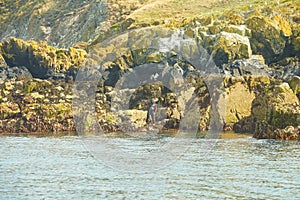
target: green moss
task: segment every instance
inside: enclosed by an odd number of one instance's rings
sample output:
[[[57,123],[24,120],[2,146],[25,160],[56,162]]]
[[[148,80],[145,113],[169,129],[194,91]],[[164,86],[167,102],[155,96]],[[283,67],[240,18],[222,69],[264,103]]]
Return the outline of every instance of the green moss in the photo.
[[[27,93],[31,93],[36,89],[37,83],[35,82],[30,81],[28,82],[24,85],[24,87],[23,92]]]

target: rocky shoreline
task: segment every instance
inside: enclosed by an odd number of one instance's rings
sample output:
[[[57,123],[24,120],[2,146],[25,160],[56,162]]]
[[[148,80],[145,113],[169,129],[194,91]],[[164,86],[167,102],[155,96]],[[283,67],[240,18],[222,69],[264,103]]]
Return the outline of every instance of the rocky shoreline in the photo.
[[[147,131],[145,102],[152,98],[157,98],[160,109],[158,115],[159,127],[165,130],[188,129],[192,126],[193,130],[202,131],[217,129],[239,133],[253,133],[253,137],[263,139],[300,140],[300,107],[299,103],[300,93],[300,19],[283,14],[280,9],[271,10],[265,7],[216,16],[197,17],[181,24],[179,29],[175,27],[156,26],[135,29],[106,40],[96,41],[92,43],[80,42],[66,49],[51,46],[44,42],[28,41],[12,37],[0,42],[0,134],[38,133],[87,132],[98,130],[97,125],[104,132]],[[94,94],[93,109],[93,123],[90,119],[90,114],[85,109],[90,102],[80,101],[81,105],[74,106],[75,100],[87,95],[92,90]],[[89,71],[88,75],[101,74],[94,85],[78,85],[78,74]],[[184,43],[180,49],[172,48],[160,48],[161,41],[168,41],[167,46],[174,40],[186,42],[194,41],[196,45],[185,48]],[[198,66],[199,58],[198,54],[207,60],[206,53],[210,56],[204,69]],[[220,78],[211,80],[203,75],[204,71]],[[118,86],[125,76],[132,81],[123,84],[124,88]],[[78,87],[84,88],[83,94],[76,93]],[[128,98],[127,108],[119,107]],[[199,54],[199,49],[205,49],[205,54]],[[139,73],[139,66],[147,67]],[[300,5],[296,4],[294,10],[298,9]],[[136,73],[131,79],[129,75]],[[79,125],[76,120],[83,122]]]

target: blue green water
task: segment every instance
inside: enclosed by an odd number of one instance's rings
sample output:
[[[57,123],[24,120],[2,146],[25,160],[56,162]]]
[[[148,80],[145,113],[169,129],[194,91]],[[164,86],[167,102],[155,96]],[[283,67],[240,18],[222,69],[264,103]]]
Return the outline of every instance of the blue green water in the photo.
[[[0,137],[0,199],[7,199],[300,199],[300,143],[289,141],[258,140],[250,138],[234,139],[213,139],[206,141],[214,144],[209,152],[203,148],[203,139],[190,139],[188,148],[181,158],[174,161],[158,170],[147,173],[130,173],[117,170],[108,166],[100,159],[95,158],[83,144],[80,137],[69,137]],[[110,138],[110,140],[117,140],[119,144],[133,147],[140,143],[139,139],[123,138]],[[145,146],[153,144],[150,140]]]

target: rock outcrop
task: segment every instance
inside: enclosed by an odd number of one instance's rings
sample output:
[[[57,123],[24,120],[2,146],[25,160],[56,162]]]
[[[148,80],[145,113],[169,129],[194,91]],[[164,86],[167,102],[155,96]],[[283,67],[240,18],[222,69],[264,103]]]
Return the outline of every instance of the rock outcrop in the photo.
[[[13,134],[22,133],[43,133],[58,134],[66,132],[75,132],[74,111],[72,107],[72,101],[74,97],[73,90],[73,84],[60,80],[49,80],[32,79],[28,80],[8,80],[0,82],[0,132]],[[97,96],[97,102],[96,111],[99,115],[99,121],[104,131],[112,131],[117,129],[116,125],[109,122],[108,116],[106,110],[105,103],[106,99],[104,94],[102,94]]]
[[[85,121],[76,128],[89,132],[94,130],[95,123],[99,123],[104,131],[131,131],[140,130],[145,125],[146,109],[145,102],[152,98],[158,98],[159,108],[158,121],[165,123],[164,129],[181,129],[204,131],[211,129],[219,130],[220,125],[229,130],[254,133],[255,138],[292,139],[299,139],[299,103],[300,49],[299,2],[288,0],[277,6],[274,2],[268,2],[266,6],[257,7],[251,6],[231,12],[224,12],[211,16],[199,16],[192,19],[183,18],[178,21],[156,21],[152,23],[138,24],[140,20],[128,17],[132,12],[149,1],[133,1],[127,2],[110,0],[109,9],[104,1],[93,0],[89,2],[74,1],[73,4],[50,1],[34,3],[19,2],[19,4],[8,2],[21,11],[14,19],[10,7],[1,3],[1,23],[0,37],[2,42],[0,46],[0,128],[1,132],[54,132],[75,131],[75,119]],[[84,78],[100,78],[95,93],[95,107],[91,116],[84,108],[92,102],[80,102],[77,109],[72,108],[72,100],[81,96],[88,97],[94,88],[90,85],[81,94],[73,93],[73,79],[80,70],[88,75]],[[44,40],[37,42],[8,37],[15,36],[27,39]],[[33,11],[27,18],[23,16],[27,11]],[[56,12],[54,8],[62,5],[61,10]],[[96,122],[91,122],[92,116],[96,116]],[[54,46],[68,47],[63,49]],[[278,83],[282,81],[289,82],[282,84]],[[157,27],[148,27],[152,24]]]
[[[69,72],[73,69],[79,68],[84,61],[86,53],[84,50],[78,49],[71,47],[68,49],[60,49],[50,46],[48,46],[46,42],[24,41],[20,39],[14,38],[10,38],[10,39],[2,43],[2,55],[7,64],[11,67],[19,66],[23,66],[27,68],[35,78],[48,78],[55,75]]]
[[[254,133],[254,138],[265,139],[293,139],[298,138],[299,132],[298,127],[300,123],[300,111],[299,100],[290,88],[288,83],[283,83],[279,85],[274,85],[266,88],[264,92],[257,96],[253,101],[251,111],[251,115],[248,117],[246,117],[234,125],[234,130],[237,132],[243,132]],[[285,127],[294,127],[292,132],[296,134],[296,138],[294,134],[290,135],[290,131],[279,131],[287,129]],[[289,135],[285,135],[285,133]]]
[[[239,59],[248,58],[252,56],[252,51],[250,45],[250,43],[248,37],[242,36],[238,34],[234,33],[221,32],[215,42],[216,43],[214,47],[213,53],[212,53],[216,64],[219,66],[223,64],[225,64],[232,63],[234,60]]]
[[[246,24],[249,29],[251,29],[252,36],[250,37],[251,44],[254,54],[259,54],[263,55],[267,63],[277,60],[279,56],[283,54],[284,50],[287,45],[288,39],[292,34],[292,29],[289,21],[283,17],[279,15],[275,15],[274,17],[265,16],[261,15],[262,16],[254,16],[247,19]]]

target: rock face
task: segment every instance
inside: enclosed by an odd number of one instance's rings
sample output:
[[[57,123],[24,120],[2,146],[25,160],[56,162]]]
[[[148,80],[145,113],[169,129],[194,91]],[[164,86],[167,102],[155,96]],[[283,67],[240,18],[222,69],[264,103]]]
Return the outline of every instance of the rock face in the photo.
[[[86,52],[83,50],[70,47],[68,50],[62,49],[58,49],[51,46],[48,46],[45,42],[25,41],[15,38],[11,38],[2,44],[2,55],[8,65],[12,67],[19,66],[23,66],[27,68],[35,78],[47,78],[56,74],[60,73],[64,73],[68,72],[72,68],[78,68],[84,62]]]
[[[216,40],[216,45],[215,43],[213,55],[214,57],[215,63],[219,66],[223,64],[231,63],[235,60],[238,59],[247,58],[251,57],[252,53],[249,40],[248,37],[242,36],[238,34],[234,33],[221,32]]]
[[[292,35],[292,31],[291,26],[288,20],[278,15],[271,18],[267,16],[253,16],[246,21],[247,28],[251,29],[252,35],[250,39],[252,48],[254,53],[263,55],[267,62],[267,64],[277,59],[283,52],[286,46],[287,38]]]
[[[243,76],[233,77],[229,76],[224,79],[225,95],[225,101],[226,113],[224,121],[224,125],[226,130],[233,130],[233,125],[251,114],[252,103],[255,98],[264,88],[270,84],[270,79],[266,76]]]
[[[230,13],[225,13],[218,17],[213,17],[211,16],[193,19],[190,23],[186,25],[186,36],[197,38],[200,44],[210,53],[214,55],[214,60],[217,65],[221,66],[224,64],[231,64],[238,59],[247,59],[251,57],[251,55],[262,55],[265,62],[269,65],[287,57],[299,56],[299,27],[299,23],[291,18],[291,13],[298,13],[298,11],[291,11],[296,7],[286,8],[285,14],[283,13],[284,9],[274,7],[273,9],[265,8],[249,10],[245,12],[241,11]],[[291,9],[290,12],[286,10]]]
[[[0,67],[0,81],[3,81],[7,79],[16,79],[18,80],[31,79],[32,77],[31,73],[29,72],[27,68],[23,67],[9,67],[5,66],[7,67]]]
[[[18,2],[9,1],[1,4],[1,22],[0,39],[8,39],[8,37],[12,36],[28,40],[33,39],[47,41],[49,44],[66,48],[71,46],[80,41],[87,41],[94,38],[99,32],[95,30],[101,28],[101,24],[108,18],[109,14],[108,6],[102,1],[94,0],[90,2],[76,1],[69,2],[51,1],[41,1],[33,0],[35,1],[28,2],[24,1]]]
[[[284,133],[288,131],[280,131],[280,129],[284,129],[291,126],[296,128],[291,132],[295,132],[298,138],[299,132],[297,128],[300,123],[300,110],[299,101],[297,97],[290,88],[286,82],[282,84],[273,86],[268,88],[261,94],[255,98],[252,104],[251,116],[247,117],[243,119],[239,122],[235,124],[234,129],[237,132],[253,132],[255,138],[264,139],[294,139],[294,136],[284,135]]]
[[[48,80],[33,79],[29,80],[8,80],[0,82],[0,133],[9,133],[13,134],[18,133],[52,133],[75,132],[74,111],[72,107],[72,101],[74,97],[72,90],[73,90],[73,84],[60,80]],[[116,130],[116,126],[110,122],[105,116],[107,116],[105,104],[106,99],[104,94],[97,95],[96,107],[96,111],[98,115],[99,122],[104,131],[111,131]]]
[[[120,34],[130,28],[138,28],[133,26],[134,20],[124,17],[137,8],[136,1],[127,2],[110,0],[110,9],[105,8],[105,1],[93,0],[88,2],[84,1],[61,2],[57,1],[30,2],[20,1],[13,3],[20,12],[14,19],[9,5],[1,3],[0,25],[5,28],[0,30],[0,39],[7,39],[0,44],[0,132],[58,132],[75,130],[73,114],[85,113],[85,106],[91,102],[81,105],[74,111],[71,105],[73,98],[79,97],[71,92],[72,80],[82,65],[82,71],[93,68],[94,74],[101,74],[95,96],[95,108],[97,120],[105,131],[136,130],[145,125],[146,110],[145,101],[158,97],[160,121],[167,119],[164,128],[170,129],[189,128],[205,131],[217,127],[214,123],[218,120],[223,122],[226,130],[254,133],[255,138],[294,139],[299,138],[299,97],[300,55],[299,3],[289,0],[284,2],[285,8],[292,11],[286,12],[282,6],[275,9],[255,8],[245,11],[241,10],[216,16],[198,17],[191,20],[185,19],[178,23],[166,23],[159,26],[139,29]],[[87,122],[80,125],[79,130],[92,131],[94,125],[88,112],[87,115],[79,115],[80,119]],[[27,39],[32,38],[44,40],[55,46],[68,47],[64,50],[49,45],[45,42],[26,41],[8,36],[16,36]],[[289,82],[281,85],[270,77]],[[90,90],[83,90],[85,96],[89,95]],[[61,10],[54,11],[57,6],[62,6]],[[217,104],[224,97],[223,104]],[[224,108],[224,115],[219,114]],[[174,26],[179,29],[166,28]],[[140,4],[149,1],[140,1]],[[89,43],[76,43],[83,41]]]

